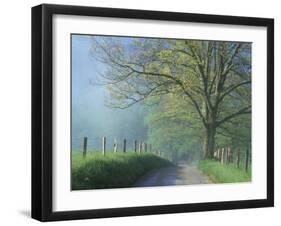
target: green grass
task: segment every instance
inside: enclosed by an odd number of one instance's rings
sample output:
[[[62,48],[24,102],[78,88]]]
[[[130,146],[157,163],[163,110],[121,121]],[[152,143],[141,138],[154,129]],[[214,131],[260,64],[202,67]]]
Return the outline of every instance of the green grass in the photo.
[[[246,182],[250,182],[251,180],[251,172],[246,172],[244,168],[242,168],[242,167],[238,169],[234,164],[221,164],[220,162],[213,160],[203,160],[199,162],[198,167],[199,169],[209,176],[214,183],[225,183]]]
[[[91,189],[108,188],[114,188],[131,187],[136,181],[140,177],[146,173],[154,169],[172,165],[172,163],[154,154],[148,153],[136,154],[138,153],[108,153],[104,156],[99,153],[88,153],[86,158],[84,160],[81,153],[75,153],[75,151],[72,155],[72,189],[75,190]]]

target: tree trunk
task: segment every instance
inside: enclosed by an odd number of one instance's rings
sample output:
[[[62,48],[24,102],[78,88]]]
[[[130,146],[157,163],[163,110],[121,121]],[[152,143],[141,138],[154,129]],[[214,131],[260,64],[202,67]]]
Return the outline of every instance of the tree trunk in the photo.
[[[214,157],[215,140],[216,128],[214,124],[210,124],[205,128],[205,132],[206,134],[204,140],[203,148],[204,154],[204,159],[210,159]]]

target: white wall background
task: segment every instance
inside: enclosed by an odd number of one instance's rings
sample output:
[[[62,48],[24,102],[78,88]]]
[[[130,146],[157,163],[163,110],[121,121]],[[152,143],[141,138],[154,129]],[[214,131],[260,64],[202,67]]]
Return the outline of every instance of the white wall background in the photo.
[[[31,110],[31,59],[31,12],[30,7],[42,3],[42,1],[30,0],[26,1],[14,0],[14,1],[1,1],[0,26],[1,31],[0,39],[0,153],[0,225],[38,225],[38,222],[30,218],[30,193],[31,181],[30,176],[31,160]],[[277,102],[281,97],[281,89],[277,90],[281,80],[278,76],[281,72],[281,67],[278,63],[281,58],[281,46],[279,40],[281,40],[281,16],[278,1],[271,0],[263,1],[254,1],[236,0],[232,1],[218,0],[195,0],[191,1],[185,0],[160,1],[144,0],[139,1],[125,0],[97,0],[93,1],[87,0],[61,0],[59,1],[46,1],[45,3],[65,4],[142,9],[151,10],[178,11],[196,13],[223,14],[243,16],[266,17],[275,18],[275,85],[276,89],[275,96],[275,140],[275,163],[279,162],[281,155],[278,150],[281,146],[281,105]],[[281,165],[276,164],[275,171],[276,193],[275,208],[266,208],[242,210],[191,213],[118,218],[61,222],[51,223],[57,225],[120,225],[124,226],[153,225],[199,225],[203,224],[228,226],[249,224],[254,225],[267,225],[270,221],[273,226],[280,220],[281,206],[281,181],[280,177]]]

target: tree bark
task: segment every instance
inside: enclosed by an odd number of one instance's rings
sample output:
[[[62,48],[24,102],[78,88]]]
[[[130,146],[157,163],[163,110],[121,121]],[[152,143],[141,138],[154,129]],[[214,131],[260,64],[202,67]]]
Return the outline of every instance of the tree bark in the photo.
[[[215,124],[208,124],[205,128],[205,132],[206,134],[204,140],[203,148],[204,154],[204,159],[212,159],[214,157],[214,153],[215,141],[216,128]]]

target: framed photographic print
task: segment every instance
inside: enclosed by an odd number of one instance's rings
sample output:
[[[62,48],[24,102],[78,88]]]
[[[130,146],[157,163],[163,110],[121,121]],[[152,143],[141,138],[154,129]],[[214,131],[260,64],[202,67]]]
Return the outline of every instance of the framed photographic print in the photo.
[[[47,221],[186,212],[274,206],[274,201],[274,65],[274,23],[273,19],[120,9],[42,4],[32,8],[32,217],[41,221]]]

